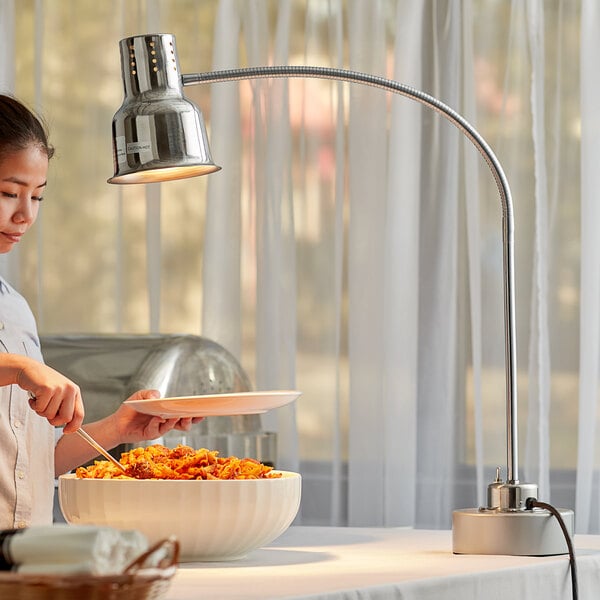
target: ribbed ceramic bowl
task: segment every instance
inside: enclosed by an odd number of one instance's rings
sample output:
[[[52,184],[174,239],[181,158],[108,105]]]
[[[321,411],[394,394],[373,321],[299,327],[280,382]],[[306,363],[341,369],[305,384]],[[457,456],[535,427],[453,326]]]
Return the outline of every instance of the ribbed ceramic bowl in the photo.
[[[234,560],[245,556],[251,551],[267,544],[279,536],[290,526],[299,509],[301,494],[301,476],[297,473],[282,471],[282,478],[247,480],[190,480],[79,479],[73,474],[59,476],[59,499],[61,511],[68,523],[106,525],[121,529],[137,529],[146,535],[151,544],[175,534],[180,544],[180,560],[185,562]]]

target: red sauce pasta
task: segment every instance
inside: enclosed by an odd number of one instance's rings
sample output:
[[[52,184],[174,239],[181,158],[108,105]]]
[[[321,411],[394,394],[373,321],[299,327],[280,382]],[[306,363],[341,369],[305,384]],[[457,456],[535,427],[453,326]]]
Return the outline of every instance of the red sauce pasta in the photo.
[[[125,474],[109,461],[97,460],[93,465],[76,468],[76,477],[81,478],[106,479],[154,479],[187,480],[227,480],[279,478],[282,473],[274,472],[273,468],[251,458],[219,457],[217,451],[210,451],[203,448],[197,450],[181,444],[174,448],[168,448],[159,444],[146,447],[141,447],[122,453],[120,461],[126,469]]]

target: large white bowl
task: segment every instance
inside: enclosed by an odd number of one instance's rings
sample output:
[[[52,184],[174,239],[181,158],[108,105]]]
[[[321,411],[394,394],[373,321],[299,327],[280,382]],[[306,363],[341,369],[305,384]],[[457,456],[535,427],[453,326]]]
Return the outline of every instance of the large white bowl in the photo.
[[[297,473],[282,471],[282,478],[246,480],[140,480],[118,479],[79,479],[73,474],[59,476],[59,499],[61,511],[68,523],[106,525],[121,529],[137,529],[147,536],[151,544],[172,535],[176,536],[180,544],[180,559],[185,562],[230,560],[242,558],[252,551],[274,540],[290,526],[299,509],[301,494],[301,476]]]

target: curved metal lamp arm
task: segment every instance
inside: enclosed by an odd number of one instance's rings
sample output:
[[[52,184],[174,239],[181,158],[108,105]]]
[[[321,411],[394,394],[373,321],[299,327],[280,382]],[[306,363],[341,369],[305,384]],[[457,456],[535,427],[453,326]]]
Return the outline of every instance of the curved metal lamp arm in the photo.
[[[471,124],[454,110],[434,97],[397,81],[359,72],[334,68],[306,66],[264,66],[181,75],[182,85],[187,85],[267,78],[319,78],[352,83],[359,83],[389,91],[412,99],[436,111],[458,128],[474,145],[486,161],[496,182],[501,202],[502,213],[505,352],[506,396],[507,457],[507,484],[519,484],[518,460],[516,362],[515,290],[514,279],[514,223],[512,199],[508,182],[499,161],[487,143]]]

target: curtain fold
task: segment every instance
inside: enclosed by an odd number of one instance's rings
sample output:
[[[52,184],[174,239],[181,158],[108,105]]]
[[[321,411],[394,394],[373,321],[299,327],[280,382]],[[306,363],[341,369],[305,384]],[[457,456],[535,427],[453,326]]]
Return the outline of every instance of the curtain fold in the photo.
[[[583,0],[581,16],[581,221],[581,256],[580,369],[577,467],[576,524],[577,532],[597,531],[599,521],[597,508],[598,492],[595,477],[598,468],[597,451],[598,386],[600,372],[600,323],[599,319],[600,293],[600,245],[597,233],[597,226],[600,221],[600,204],[597,198],[597,191],[600,185],[600,174],[597,164],[597,158],[600,152],[600,117],[597,108],[600,97],[600,81],[596,73],[596,57],[600,51],[600,8],[596,2]]]
[[[550,364],[548,330],[548,262],[549,256],[548,235],[548,179],[546,167],[545,112],[545,66],[544,7],[542,2],[532,0],[527,3],[528,37],[531,66],[531,107],[535,173],[535,221],[534,256],[530,321],[532,325],[529,353],[529,411],[525,468],[526,479],[538,482],[539,495],[551,501],[549,479],[549,434],[550,378]]]
[[[223,345],[239,360],[242,354],[241,262],[240,255],[242,231],[241,194],[242,163],[240,150],[241,146],[242,120],[240,116],[238,83],[212,85],[211,94],[211,129],[214,133],[212,147],[213,157],[227,157],[228,163],[226,172],[217,173],[209,179],[207,192],[208,202],[206,218],[203,269],[203,280],[202,329],[205,336]],[[239,67],[239,34],[241,27],[241,18],[235,1],[220,2],[215,23],[215,40],[212,65],[215,70]]]
[[[450,522],[456,451],[457,371],[458,259],[458,237],[459,133],[435,115],[425,122],[423,152],[421,156],[421,169],[420,271],[419,288],[418,413],[417,470],[418,468],[416,525],[424,527],[448,527]],[[457,26],[460,21],[460,7],[456,3],[445,6],[434,4],[425,14],[426,35],[430,41],[425,53],[433,66],[423,81],[427,90],[450,106],[459,106],[459,38]]]
[[[403,98],[392,97],[389,134],[388,173],[386,198],[384,264],[384,297],[383,318],[389,332],[384,341],[383,389],[386,412],[384,419],[386,440],[384,472],[385,490],[384,523],[388,525],[413,525],[416,517],[417,447],[417,368],[419,303],[418,294],[419,285],[420,193],[421,168],[419,162],[422,149],[421,135],[423,108]],[[396,19],[394,61],[394,78],[418,88],[422,86],[418,59],[423,40],[423,6],[419,3],[399,4]]]
[[[346,132],[344,127],[336,127],[335,123],[344,123],[346,106],[343,82],[336,82],[328,98],[327,115],[327,127],[334,130],[332,142],[335,154],[334,173],[330,172],[331,161],[324,163],[331,191],[329,199],[325,188],[321,202],[322,207],[319,213],[325,221],[324,227],[332,232],[328,254],[331,258],[332,287],[319,286],[315,293],[321,306],[326,308],[332,319],[332,327],[320,336],[326,349],[330,348],[335,367],[324,388],[330,390],[332,401],[331,411],[330,440],[326,456],[332,465],[328,470],[331,477],[329,511],[323,510],[324,518],[333,525],[341,525],[347,523],[347,487],[345,483],[346,472],[344,467],[347,443],[344,424],[347,417],[345,385],[346,377],[344,338],[345,340],[344,297],[346,288],[345,257],[347,246],[345,235],[346,207]],[[342,0],[335,0],[328,4],[327,36],[325,40],[315,35],[306,41],[304,58],[307,64],[318,51],[324,52],[332,66],[343,68],[344,28],[344,12]],[[311,32],[318,27],[318,15],[309,14]],[[303,170],[307,165],[306,161],[311,159],[310,153],[304,152]],[[333,200],[333,209],[328,210],[328,204]],[[308,94],[304,93],[305,101],[309,101]]]
[[[387,109],[385,93],[354,85],[349,91],[349,227],[348,242],[349,246],[348,265],[350,412],[348,468],[349,476],[349,523],[353,525],[377,524],[384,525],[386,512],[385,473],[387,408],[384,396],[382,370],[384,351],[383,299],[381,292],[384,282],[384,239],[386,207],[386,143],[387,137],[385,121],[363,118],[367,115],[384,114]],[[372,7],[360,2],[350,2],[349,14],[350,69],[380,73],[385,55],[384,20],[377,1]],[[368,47],[365,40],[378,40]],[[364,493],[365,488],[371,490],[369,495]]]
[[[256,195],[256,295],[256,381],[257,389],[292,389],[296,388],[295,371],[296,324],[296,284],[293,195],[291,182],[289,112],[288,82],[283,79],[270,82],[253,82],[255,126],[256,137],[252,148],[256,156],[265,156],[265,161],[256,162],[250,176],[257,182]],[[281,2],[276,26],[275,45],[272,50],[265,42],[268,38],[267,16],[264,10],[247,10],[248,59],[251,65],[269,64],[271,55],[283,64],[288,63],[288,47],[280,41],[289,39],[289,2]],[[297,471],[299,462],[297,442],[296,407],[292,405],[279,409],[276,414],[266,414],[263,421],[266,428],[278,433],[277,462],[281,469]]]
[[[149,310],[149,319],[148,330],[152,333],[160,332],[161,292],[161,261],[162,257],[161,246],[161,183],[146,185],[146,237],[147,267]]]
[[[480,157],[475,153],[468,140],[463,140],[464,185],[467,250],[466,255],[468,278],[468,300],[471,331],[470,335],[472,372],[474,439],[473,438],[476,473],[477,507],[486,505],[484,495],[486,483],[484,478],[485,452],[482,388],[483,341],[482,318],[482,255],[481,232],[480,189],[478,178],[478,168]],[[473,11],[471,1],[463,2],[462,29],[462,51],[463,55],[462,66],[462,113],[472,124],[477,124],[476,84],[474,76],[476,60],[474,51],[473,28]],[[463,380],[463,389],[467,385]]]

